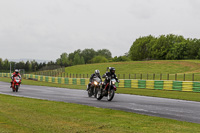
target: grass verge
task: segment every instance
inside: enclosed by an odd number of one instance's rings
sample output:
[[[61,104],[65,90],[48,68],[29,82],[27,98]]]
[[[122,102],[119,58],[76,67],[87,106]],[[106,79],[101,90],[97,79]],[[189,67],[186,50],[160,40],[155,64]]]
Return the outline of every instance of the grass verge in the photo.
[[[200,102],[200,97],[199,99],[200,93],[190,92],[175,91],[159,90],[142,89],[132,88],[118,88],[117,91],[117,93],[130,94],[138,95],[149,96],[158,97],[167,98],[178,99],[185,100],[196,101]],[[76,85],[71,85],[59,84],[51,83],[36,81],[29,80],[23,79],[22,84],[31,85],[43,86],[58,87],[63,88],[80,89],[85,90],[86,88],[86,86]],[[9,82],[10,82],[10,78],[0,78],[0,81]]]
[[[129,132],[150,133],[154,132],[171,133],[175,132],[178,133],[190,133],[199,132],[200,128],[199,124],[192,123],[173,120],[162,118],[143,115],[121,111],[117,111],[115,110],[98,108],[82,105],[60,102],[42,100],[26,98],[14,97],[15,96],[0,95],[0,132],[8,132],[12,133],[16,132],[21,133],[43,132],[54,133],[73,132],[71,133],[91,132],[102,133],[100,132],[108,133],[120,133]]]

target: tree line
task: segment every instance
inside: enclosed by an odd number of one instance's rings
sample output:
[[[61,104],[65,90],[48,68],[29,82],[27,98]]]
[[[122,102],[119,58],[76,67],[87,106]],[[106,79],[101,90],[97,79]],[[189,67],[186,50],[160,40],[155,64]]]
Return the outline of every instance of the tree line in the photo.
[[[141,37],[135,40],[132,45],[129,51],[129,56],[131,60],[173,60],[192,59],[200,59],[200,39],[189,39],[191,38],[185,39],[183,36],[170,34],[168,35],[162,35],[158,37],[154,37],[150,35],[149,36]]]
[[[86,64],[96,63],[113,62],[129,60],[131,60],[127,57],[121,56],[112,58],[112,56],[111,52],[107,49],[100,49],[96,51],[95,50],[91,48],[92,49],[86,49],[82,50],[78,49],[71,53],[62,53],[58,59],[54,62],[54,61],[45,62],[41,63],[36,62],[35,60],[31,61],[25,61],[27,62],[22,61],[18,62],[9,62],[9,60],[8,59],[2,60],[0,57],[0,72],[9,72],[10,68],[10,64],[12,67],[12,71],[14,71],[14,69],[23,69],[27,72],[33,72],[43,70],[50,70],[57,69],[62,67],[66,67],[75,65]]]
[[[61,67],[55,64],[55,63],[51,61],[47,63],[43,62],[45,63],[39,63],[34,60],[32,61],[28,61],[24,62],[24,61],[17,62],[9,61],[8,59],[2,60],[2,58],[0,58],[0,72],[9,72],[10,70],[10,66],[11,68],[12,73],[15,69],[23,69],[27,72],[31,72],[41,70],[45,68],[50,69],[55,69]]]
[[[95,50],[91,48],[92,49],[88,49],[80,50],[81,49],[76,50],[73,52],[68,54],[66,53],[62,53],[58,59],[56,60],[56,64],[66,67],[69,66],[84,64],[98,63],[113,62],[124,61],[131,60],[128,57],[128,55],[120,56],[119,57],[115,56],[116,57],[112,58],[112,53],[107,49],[100,49],[96,51]]]
[[[34,60],[32,61],[22,62],[24,61],[18,62],[9,62],[7,59],[3,60],[0,57],[0,72],[10,71],[10,63],[13,67],[11,68],[23,69],[27,72],[32,72],[40,70],[51,70],[63,67],[74,66],[72,65],[88,64],[95,63],[116,62],[127,61],[136,60],[134,61],[141,60],[171,60],[194,59],[200,59],[200,39],[193,39],[187,38],[186,40],[183,36],[170,34],[168,35],[162,35],[158,37],[155,37],[151,35],[137,38],[133,43],[129,51],[122,56],[118,56],[112,57],[112,53],[107,49],[100,49],[96,51],[93,48],[89,49],[80,50],[80,49],[76,50],[73,52],[69,53],[69,54],[65,52],[61,54],[59,58],[54,62],[54,61],[39,63]]]

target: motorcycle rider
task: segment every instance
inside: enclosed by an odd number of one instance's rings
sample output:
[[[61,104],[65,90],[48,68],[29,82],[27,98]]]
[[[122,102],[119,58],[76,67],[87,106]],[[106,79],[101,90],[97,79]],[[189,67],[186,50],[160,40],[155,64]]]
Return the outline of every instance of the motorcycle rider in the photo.
[[[89,84],[87,86],[87,90],[85,91],[88,91],[93,80],[93,78],[97,78],[96,77],[100,78],[101,82],[102,80],[100,75],[100,71],[98,70],[99,69],[95,70],[95,73],[91,75]]]
[[[105,88],[105,85],[110,82],[110,79],[107,77],[111,77],[113,79],[114,78],[119,84],[119,81],[115,73],[115,68],[113,67],[109,67],[110,72],[107,72],[101,77],[105,78],[104,85],[103,83],[102,88]]]
[[[17,77],[17,75],[20,79],[21,81],[21,76],[18,69],[15,69],[14,73],[12,74],[11,79],[12,79],[10,89],[12,86],[12,82],[14,81],[14,77]]]

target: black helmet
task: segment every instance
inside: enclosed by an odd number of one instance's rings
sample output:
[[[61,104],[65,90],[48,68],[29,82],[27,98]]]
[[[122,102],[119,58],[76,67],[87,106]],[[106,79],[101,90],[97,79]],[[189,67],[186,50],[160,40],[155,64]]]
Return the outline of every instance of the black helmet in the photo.
[[[116,68],[112,67],[111,66],[110,71],[112,74],[115,74],[115,69]]]
[[[99,70],[95,70],[95,75],[98,76],[100,75],[100,71]]]

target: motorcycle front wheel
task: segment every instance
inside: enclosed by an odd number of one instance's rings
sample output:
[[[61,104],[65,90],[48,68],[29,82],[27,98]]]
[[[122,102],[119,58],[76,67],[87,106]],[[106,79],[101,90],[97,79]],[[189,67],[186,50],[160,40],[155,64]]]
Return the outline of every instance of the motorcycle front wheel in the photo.
[[[11,87],[13,92],[15,92],[15,86],[13,84]]]
[[[16,92],[18,92],[18,90],[19,86],[17,84],[16,86]]]
[[[95,86],[94,91],[94,96],[96,99],[98,91],[99,88],[96,88]]]
[[[91,87],[88,91],[88,97],[91,97],[92,96]]]
[[[108,93],[107,100],[110,101],[114,98],[115,92],[113,88],[112,90],[111,88],[110,93]]]
[[[101,91],[102,90],[98,90],[97,95],[96,96],[97,100],[101,100],[103,97]],[[100,92],[99,93],[99,91],[100,91]]]

